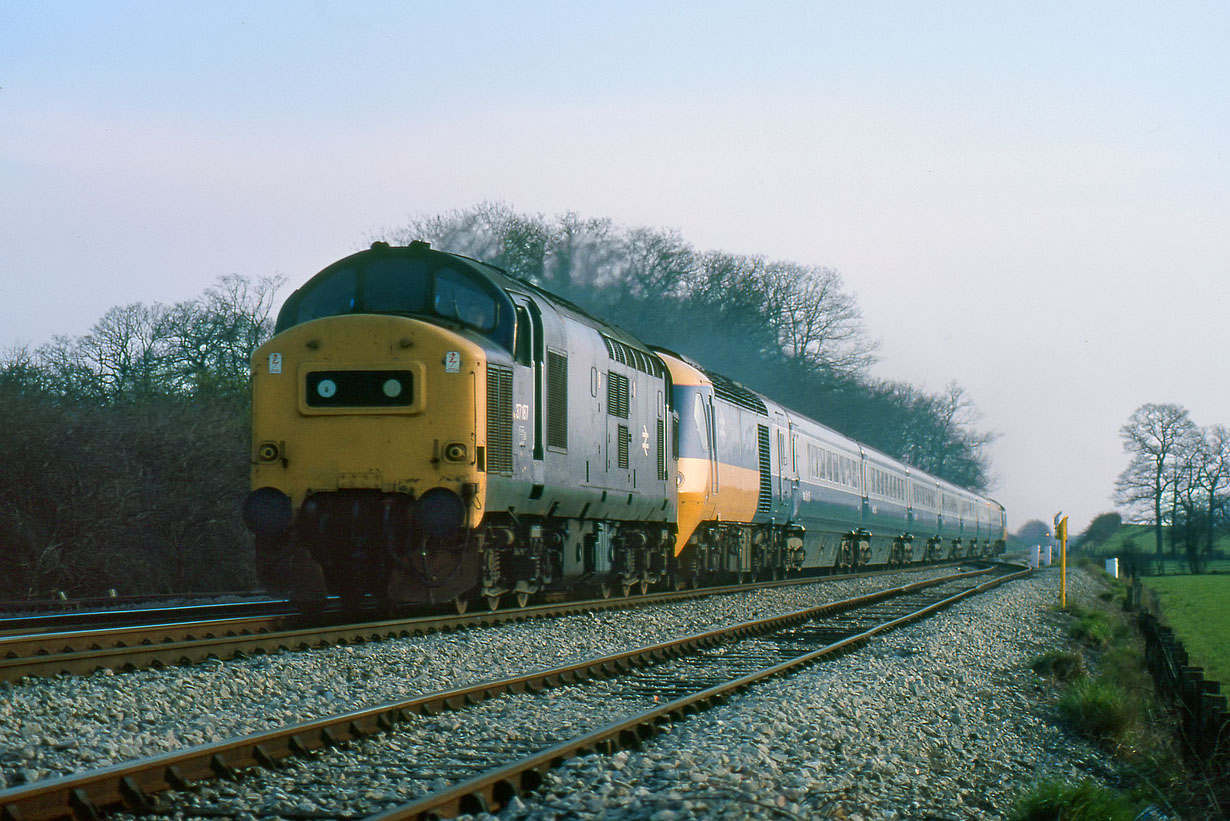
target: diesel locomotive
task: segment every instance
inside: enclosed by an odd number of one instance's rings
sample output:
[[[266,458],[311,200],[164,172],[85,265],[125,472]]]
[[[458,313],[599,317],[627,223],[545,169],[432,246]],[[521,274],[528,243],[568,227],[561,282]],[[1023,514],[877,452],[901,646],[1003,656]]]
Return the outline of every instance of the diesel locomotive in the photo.
[[[422,241],[398,248],[379,242],[324,269],[290,296],[279,313],[274,335],[252,358],[252,490],[244,502],[243,519],[254,535],[258,573],[265,587],[303,601],[329,593],[352,599],[372,595],[398,603],[519,603],[543,591],[637,592],[711,582],[776,577],[813,568],[852,568],[994,555],[1003,549],[1006,525],[1003,506],[898,462],[705,368],[681,354],[651,347],[561,298],[484,262],[435,250]]]

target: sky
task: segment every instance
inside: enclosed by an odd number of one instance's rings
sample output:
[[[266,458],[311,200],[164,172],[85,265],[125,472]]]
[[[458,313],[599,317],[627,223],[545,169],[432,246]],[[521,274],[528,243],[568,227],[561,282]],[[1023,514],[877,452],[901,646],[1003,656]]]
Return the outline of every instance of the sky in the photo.
[[[1011,527],[1066,511],[1074,533],[1112,505],[1113,481],[1126,465],[1118,428],[1147,401],[1181,403],[1199,424],[1230,423],[1230,381],[1225,363],[1230,270],[1230,5],[1223,2],[454,2],[76,2],[0,0],[0,352],[85,333],[110,306],[194,299],[222,274],[281,275],[295,286],[332,261],[414,218],[496,201],[522,212],[611,218],[617,225],[675,229],[693,246],[836,268],[860,303],[868,331],[882,342],[873,376],[904,380],[934,392],[956,380],[982,411],[980,426],[1000,434],[988,453]]]

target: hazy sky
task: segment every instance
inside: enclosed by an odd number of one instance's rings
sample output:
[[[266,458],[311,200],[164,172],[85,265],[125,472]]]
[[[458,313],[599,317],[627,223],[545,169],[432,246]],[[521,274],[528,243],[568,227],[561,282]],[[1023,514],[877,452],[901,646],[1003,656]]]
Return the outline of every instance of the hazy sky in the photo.
[[[696,246],[837,268],[858,297],[871,332],[883,341],[877,373],[938,391],[951,379],[966,387],[1000,438],[991,452],[1011,527],[1066,509],[1076,530],[1111,506],[1112,483],[1125,464],[1117,429],[1142,402],[1183,403],[1199,424],[1230,423],[1226,296],[1230,266],[1230,3],[1036,2],[422,2],[69,2],[0,0],[0,349],[83,333],[112,305],[192,299],[221,274],[281,274],[296,284],[386,226],[484,201],[501,201],[522,212],[608,217],[623,225],[674,228]]]

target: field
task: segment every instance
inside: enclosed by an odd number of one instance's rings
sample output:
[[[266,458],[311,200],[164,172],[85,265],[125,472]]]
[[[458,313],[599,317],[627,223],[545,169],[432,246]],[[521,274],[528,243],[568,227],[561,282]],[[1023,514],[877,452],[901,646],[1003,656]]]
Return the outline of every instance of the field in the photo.
[[[1156,593],[1161,603],[1163,620],[1172,627],[1187,649],[1193,665],[1205,667],[1205,678],[1222,682],[1224,687],[1230,686],[1230,606],[1230,575],[1148,577],[1143,580],[1146,586]]]
[[[1154,528],[1150,525],[1121,525],[1117,531],[1104,541],[1086,547],[1076,546],[1069,555],[1086,556],[1100,563],[1106,558],[1118,556],[1122,559],[1133,552],[1147,563],[1140,571],[1150,575],[1159,572],[1156,556]],[[1191,572],[1186,559],[1171,553],[1169,528],[1164,528],[1166,556],[1161,575],[1186,574]],[[1207,573],[1230,573],[1230,559],[1219,558],[1208,560],[1206,567]],[[1214,555],[1230,555],[1230,534],[1221,534],[1214,541]]]

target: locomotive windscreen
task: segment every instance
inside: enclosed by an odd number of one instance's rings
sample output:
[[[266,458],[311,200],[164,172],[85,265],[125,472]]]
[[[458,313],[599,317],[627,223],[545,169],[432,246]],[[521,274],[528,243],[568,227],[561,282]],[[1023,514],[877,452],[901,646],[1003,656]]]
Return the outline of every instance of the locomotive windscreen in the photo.
[[[380,254],[365,253],[350,258],[321,272],[288,299],[278,317],[276,332],[317,318],[355,313],[404,315],[425,318],[436,318],[459,323],[492,338],[506,347],[512,347],[513,307],[505,295],[476,273],[440,264],[434,258],[386,251]]]

